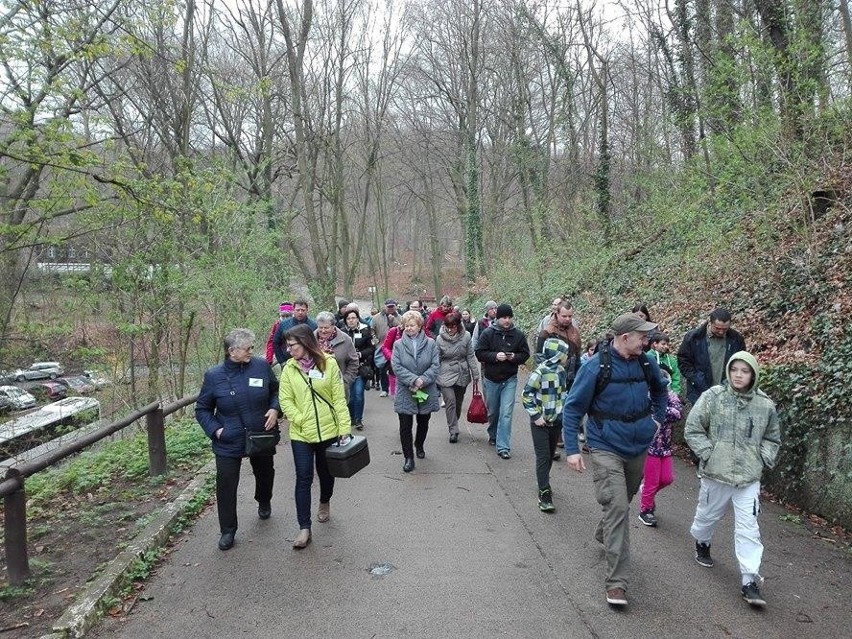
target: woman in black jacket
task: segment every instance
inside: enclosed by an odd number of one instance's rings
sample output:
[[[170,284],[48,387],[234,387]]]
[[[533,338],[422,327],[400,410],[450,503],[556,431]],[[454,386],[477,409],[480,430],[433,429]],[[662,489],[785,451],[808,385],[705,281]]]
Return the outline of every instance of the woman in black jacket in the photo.
[[[362,322],[357,309],[350,308],[343,311],[343,330],[352,340],[359,357],[359,363],[358,374],[351,384],[348,405],[352,424],[357,430],[361,430],[365,427],[362,421],[365,403],[365,387],[367,380],[372,379],[374,347],[372,341],[372,329]]]
[[[255,337],[248,329],[234,329],[224,337],[225,360],[206,371],[196,406],[195,417],[211,441],[216,463],[216,481],[217,503],[221,537],[218,546],[223,551],[232,548],[237,527],[236,500],[242,457],[246,456],[246,433],[273,431],[275,444],[280,438],[277,424],[280,412],[278,388],[279,384],[268,363],[262,358],[252,356]],[[268,453],[248,456],[256,481],[255,495],[260,519],[268,519],[271,514],[271,501],[274,478],[273,447]]]

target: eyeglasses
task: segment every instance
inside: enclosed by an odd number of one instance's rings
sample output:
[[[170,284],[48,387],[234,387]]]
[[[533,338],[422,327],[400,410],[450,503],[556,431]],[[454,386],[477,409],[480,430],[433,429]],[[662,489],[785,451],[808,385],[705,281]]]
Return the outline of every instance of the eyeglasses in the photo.
[[[297,342],[287,342],[286,344],[286,348],[289,349],[293,348],[293,347],[301,345]]]

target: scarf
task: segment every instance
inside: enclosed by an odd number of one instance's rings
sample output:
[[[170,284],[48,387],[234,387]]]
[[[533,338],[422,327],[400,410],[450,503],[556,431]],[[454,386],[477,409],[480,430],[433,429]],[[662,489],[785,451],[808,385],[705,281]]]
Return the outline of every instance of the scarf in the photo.
[[[419,348],[420,348],[424,345],[426,340],[426,336],[422,329],[421,329],[419,333],[413,337],[410,337],[407,333],[403,332],[402,334],[402,338],[406,343],[410,344],[413,351],[414,357],[416,359]]]
[[[307,356],[298,359],[297,362],[300,368],[300,370],[306,374],[315,367],[315,360],[311,357]]]
[[[329,338],[323,338],[319,334],[317,338],[322,351],[329,354],[333,354],[333,349],[331,345],[332,340],[336,337],[336,331],[334,331]]]

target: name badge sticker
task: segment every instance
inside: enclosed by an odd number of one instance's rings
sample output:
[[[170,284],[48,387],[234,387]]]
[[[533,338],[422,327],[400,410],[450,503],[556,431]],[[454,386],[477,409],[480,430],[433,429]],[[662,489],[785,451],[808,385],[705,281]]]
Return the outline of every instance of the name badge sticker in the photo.
[[[361,339],[362,337],[362,333],[360,332],[358,332],[354,334],[353,339]]]
[[[312,379],[322,379],[324,374],[320,371],[316,369],[311,369],[308,374],[308,377]]]
[[[263,379],[261,378],[249,378],[249,386],[252,387],[263,387]]]

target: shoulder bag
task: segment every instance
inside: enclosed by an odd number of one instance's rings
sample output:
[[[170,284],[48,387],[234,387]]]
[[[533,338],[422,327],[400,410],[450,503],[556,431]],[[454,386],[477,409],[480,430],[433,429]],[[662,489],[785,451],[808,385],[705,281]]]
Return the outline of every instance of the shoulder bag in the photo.
[[[243,427],[245,440],[244,445],[244,453],[246,456],[269,455],[274,455],[277,451],[276,447],[279,442],[281,437],[280,430],[276,427],[271,430],[252,431],[248,430],[243,419],[242,413],[238,406],[237,414],[241,425]],[[227,377],[228,383],[231,389],[230,394],[235,397],[236,392],[229,376]]]
[[[370,463],[369,449],[366,438],[361,435],[350,436],[345,443],[340,443],[339,424],[333,405],[314,388],[309,379],[303,377],[314,398],[317,398],[329,407],[337,430],[337,435],[333,443],[326,447],[324,452],[328,471],[335,478],[349,478]],[[321,443],[322,437],[319,423],[317,418],[317,426],[318,436]]]

